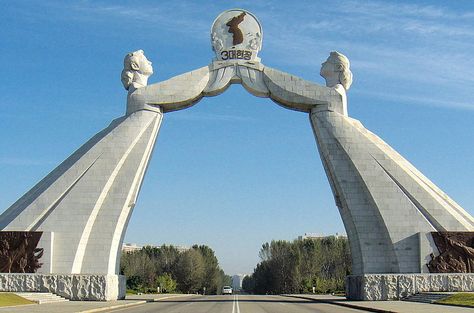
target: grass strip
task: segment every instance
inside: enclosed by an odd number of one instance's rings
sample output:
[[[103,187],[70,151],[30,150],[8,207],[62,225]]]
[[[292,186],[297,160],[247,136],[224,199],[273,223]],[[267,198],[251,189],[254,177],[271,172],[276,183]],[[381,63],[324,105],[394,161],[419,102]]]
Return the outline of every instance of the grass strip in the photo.
[[[0,293],[0,307],[12,306],[28,304],[34,304],[35,302],[30,301],[12,293]]]
[[[458,293],[442,300],[437,301],[436,303],[451,305],[458,305],[474,307],[474,293]]]

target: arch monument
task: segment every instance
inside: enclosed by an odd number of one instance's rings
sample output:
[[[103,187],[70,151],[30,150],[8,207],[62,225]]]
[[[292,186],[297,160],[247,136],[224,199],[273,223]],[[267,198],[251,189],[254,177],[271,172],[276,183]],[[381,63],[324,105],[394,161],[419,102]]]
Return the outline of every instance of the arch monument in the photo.
[[[211,42],[215,57],[209,65],[158,83],[148,85],[148,78],[154,71],[141,49],[126,55],[121,80],[128,92],[126,113],[94,136],[0,215],[1,234],[11,245],[2,247],[6,252],[21,249],[22,253],[9,258],[9,265],[0,276],[0,291],[51,291],[72,299],[105,300],[123,298],[125,294],[125,279],[119,273],[121,247],[128,222],[133,211],[164,115],[168,112],[185,109],[197,103],[201,98],[220,95],[232,84],[240,84],[253,95],[270,99],[285,108],[307,114],[315,136],[320,156],[347,233],[351,250],[353,270],[346,283],[348,298],[374,300],[396,299],[421,291],[474,290],[474,218],[379,137],[364,127],[361,122],[348,116],[346,94],[352,82],[349,59],[335,50],[322,65],[320,74],[326,79],[326,87],[264,65],[257,55],[262,46],[263,33],[261,25],[252,13],[238,8],[221,13],[211,27]],[[30,267],[37,273],[26,273]]]

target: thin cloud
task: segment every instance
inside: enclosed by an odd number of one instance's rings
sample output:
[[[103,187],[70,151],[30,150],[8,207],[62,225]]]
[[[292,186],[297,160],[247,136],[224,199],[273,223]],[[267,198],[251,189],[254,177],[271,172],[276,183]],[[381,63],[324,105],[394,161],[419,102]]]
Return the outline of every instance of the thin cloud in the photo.
[[[440,107],[472,110],[472,104],[454,100],[446,101],[439,100],[447,97],[442,90],[460,100],[467,90],[474,90],[474,76],[466,72],[474,66],[474,59],[469,55],[474,47],[474,25],[470,16],[474,16],[474,12],[466,9],[461,12],[452,11],[441,6],[427,6],[412,4],[403,5],[378,1],[345,1],[339,2],[324,10],[318,10],[319,4],[312,3],[307,8],[307,12],[315,12],[309,17],[304,14],[282,26],[280,20],[285,17],[279,11],[267,13],[267,21],[264,28],[268,36],[265,44],[266,54],[281,64],[297,66],[305,73],[310,72],[309,80],[319,79],[320,64],[327,58],[329,51],[337,50],[349,56],[354,75],[354,90],[372,90],[384,84],[391,84],[391,93],[407,95],[403,97],[392,96],[395,100]],[[414,90],[432,90],[440,97],[436,99],[420,98],[411,94],[410,87]],[[287,15],[286,20],[293,19]]]
[[[387,1],[344,1],[337,6],[336,10],[347,13],[352,12],[358,14],[369,15],[374,17],[381,16],[411,16],[419,18],[444,19],[469,19],[474,13],[473,11],[467,11],[466,9],[461,13],[454,12],[442,6],[427,5],[411,4],[391,3]]]
[[[180,3],[180,2],[168,1],[166,5],[161,2],[159,6],[153,5],[145,5],[135,4],[132,6],[128,5],[108,4],[87,1],[73,4],[55,4],[61,8],[68,10],[76,19],[81,20],[87,19],[92,16],[94,17],[101,16],[103,21],[111,19],[130,28],[131,33],[139,29],[148,28],[153,28],[161,31],[165,30],[185,34],[198,34],[202,36],[207,36],[207,32],[209,28],[208,21],[204,18],[208,12],[207,7],[197,5],[193,2]]]
[[[468,102],[460,102],[436,98],[436,99],[423,96],[401,95],[393,93],[388,93],[358,90],[354,92],[364,96],[368,96],[392,102],[401,102],[410,104],[414,104],[426,106],[444,108],[465,110],[474,111],[474,101]],[[350,96],[350,90],[349,92],[349,98]]]

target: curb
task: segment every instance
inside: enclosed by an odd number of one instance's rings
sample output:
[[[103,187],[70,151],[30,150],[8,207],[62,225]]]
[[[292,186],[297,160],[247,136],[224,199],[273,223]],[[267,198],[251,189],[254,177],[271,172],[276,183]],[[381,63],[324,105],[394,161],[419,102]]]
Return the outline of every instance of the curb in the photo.
[[[434,304],[438,305],[451,306],[460,307],[469,308],[473,309],[474,307],[469,305],[457,304],[451,304],[445,303],[433,302],[435,303],[431,303]]]
[[[124,308],[138,305],[147,303],[147,301],[141,300],[131,303],[121,304],[110,306],[93,309],[86,310],[78,312],[79,313],[90,313],[101,312],[119,308]]]
[[[317,299],[309,297],[300,296],[286,295],[281,295],[283,296],[297,298],[314,301],[315,302],[330,304],[355,309],[378,313],[400,313],[398,312],[379,309],[362,306],[351,304],[345,303],[341,303],[334,301],[319,299]]]
[[[195,294],[182,294],[184,295],[179,295],[169,296],[158,298],[151,299],[148,301],[146,302],[158,302],[165,299],[177,298],[182,297],[195,296]]]
[[[12,308],[22,307],[35,306],[40,305],[37,303],[32,303],[30,304],[23,304],[7,306],[2,306],[0,307],[0,311],[1,313],[3,309]]]

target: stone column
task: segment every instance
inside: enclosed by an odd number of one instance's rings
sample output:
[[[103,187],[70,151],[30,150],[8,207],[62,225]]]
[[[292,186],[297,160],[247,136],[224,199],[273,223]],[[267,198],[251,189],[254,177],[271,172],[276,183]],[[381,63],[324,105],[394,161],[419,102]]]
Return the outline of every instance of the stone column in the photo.
[[[381,139],[367,129],[358,121],[342,114],[319,107],[311,111],[310,118],[323,164],[330,183],[350,241],[354,274],[383,273],[420,273],[420,252],[418,233],[424,232],[448,230],[453,231],[472,231],[474,227],[471,216],[438,188],[406,160]]]
[[[88,274],[115,275],[119,273],[119,263],[122,243],[126,228],[134,206],[152,153],[163,116],[158,107],[155,111],[141,110],[115,120],[106,128],[95,135],[9,208],[0,217],[0,230],[11,230],[54,232],[53,252],[51,272],[65,274]]]

